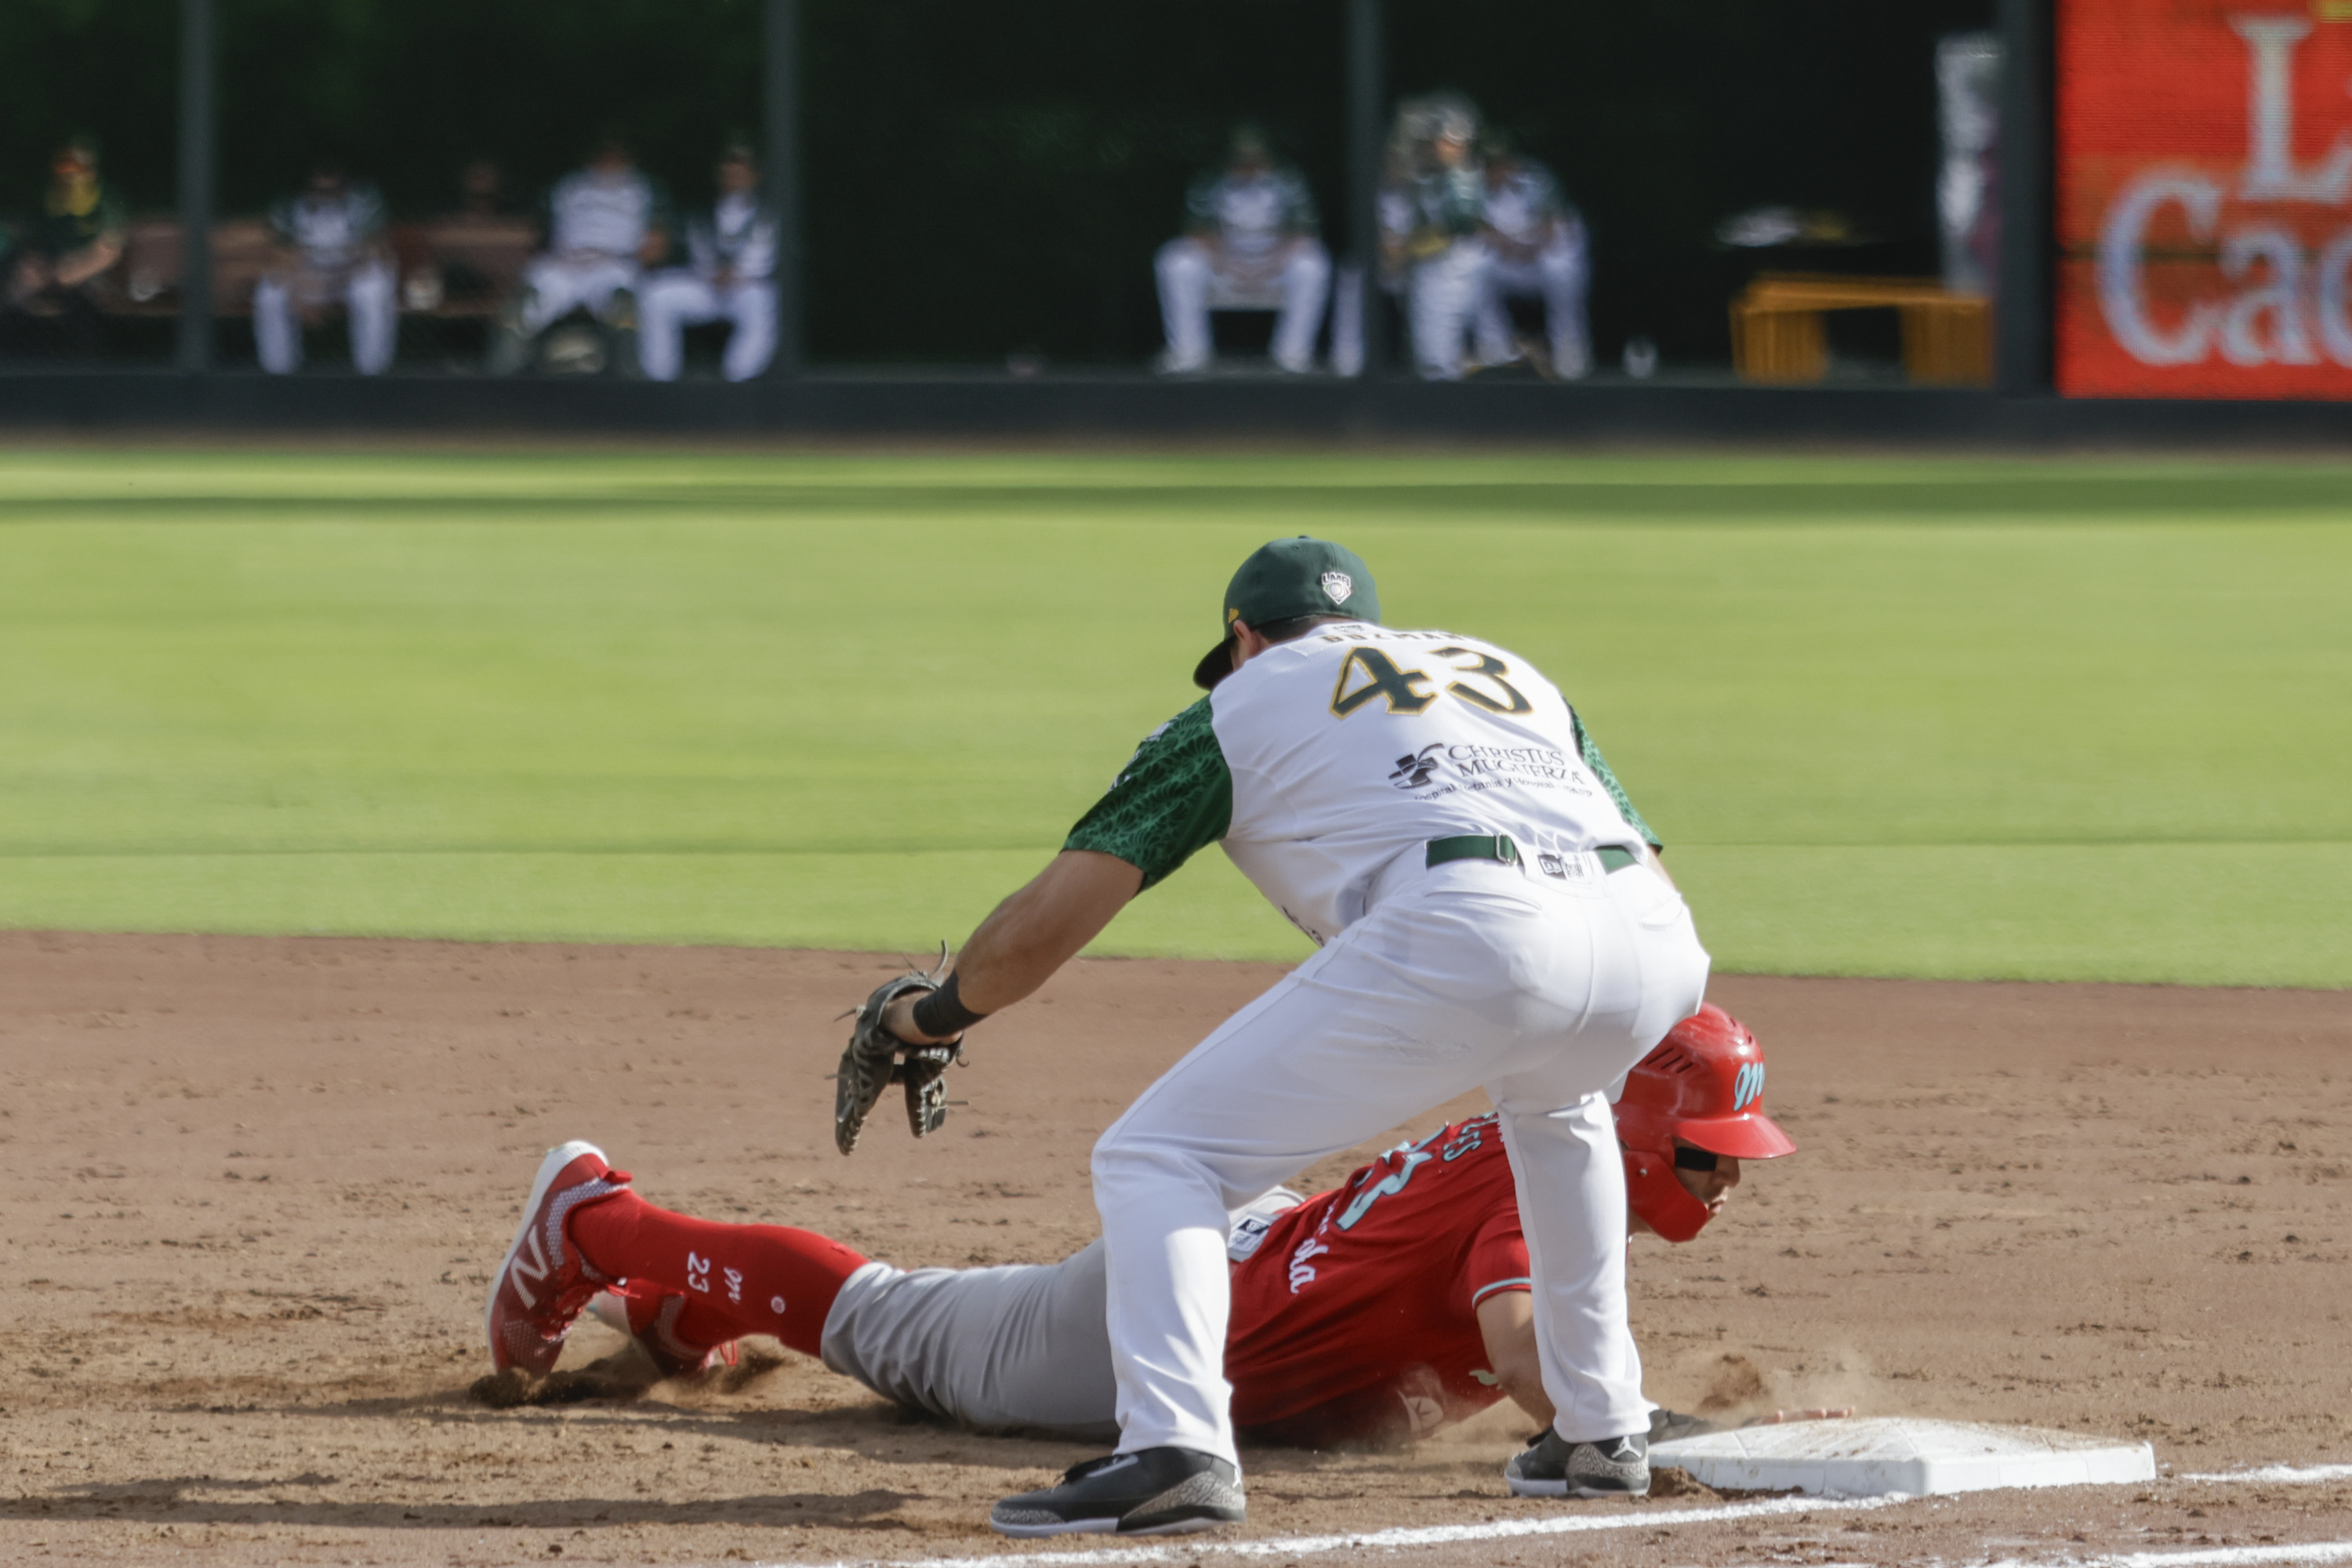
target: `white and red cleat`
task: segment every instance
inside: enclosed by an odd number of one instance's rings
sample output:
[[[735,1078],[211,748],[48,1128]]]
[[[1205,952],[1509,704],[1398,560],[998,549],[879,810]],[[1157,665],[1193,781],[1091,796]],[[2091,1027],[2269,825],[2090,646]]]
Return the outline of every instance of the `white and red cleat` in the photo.
[[[698,1347],[680,1338],[677,1331],[677,1320],[689,1300],[685,1295],[639,1281],[624,1281],[593,1299],[589,1310],[601,1322],[635,1341],[666,1379],[685,1376],[722,1365],[735,1365],[739,1358],[738,1342],[731,1340],[709,1347]]]
[[[540,1165],[515,1239],[492,1279],[485,1313],[486,1333],[494,1366],[502,1372],[513,1367],[541,1374],[552,1369],[575,1318],[598,1290],[612,1282],[591,1268],[564,1236],[564,1221],[573,1209],[621,1191],[630,1180],[629,1173],[612,1170],[600,1149],[583,1141],[571,1141],[549,1152]]]

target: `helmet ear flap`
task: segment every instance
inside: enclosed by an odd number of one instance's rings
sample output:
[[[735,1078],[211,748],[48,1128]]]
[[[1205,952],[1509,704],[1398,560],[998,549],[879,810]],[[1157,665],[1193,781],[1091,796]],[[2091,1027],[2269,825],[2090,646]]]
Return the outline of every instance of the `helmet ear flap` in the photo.
[[[1708,1208],[1687,1191],[1675,1173],[1671,1157],[1643,1150],[1627,1149],[1623,1152],[1629,1205],[1657,1235],[1671,1243],[1685,1242],[1696,1237],[1712,1216]]]

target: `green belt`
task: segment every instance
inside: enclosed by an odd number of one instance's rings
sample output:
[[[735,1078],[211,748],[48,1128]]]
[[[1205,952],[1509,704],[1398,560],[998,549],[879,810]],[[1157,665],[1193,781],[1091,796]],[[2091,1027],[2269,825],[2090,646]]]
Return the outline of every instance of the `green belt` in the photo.
[[[1504,864],[1522,864],[1520,850],[1513,838],[1504,835],[1465,835],[1428,840],[1425,865],[1431,868],[1454,861],[1469,859],[1489,860]],[[1611,874],[1640,862],[1638,855],[1623,847],[1600,846],[1595,852],[1606,874]]]

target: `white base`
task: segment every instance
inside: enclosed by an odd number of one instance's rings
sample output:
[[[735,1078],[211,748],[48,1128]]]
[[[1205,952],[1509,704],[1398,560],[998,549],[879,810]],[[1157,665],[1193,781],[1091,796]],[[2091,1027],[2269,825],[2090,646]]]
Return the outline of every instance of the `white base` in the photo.
[[[1679,1467],[1710,1487],[1849,1496],[1930,1495],[1994,1489],[2150,1481],[2157,1476],[2152,1447],[2037,1428],[1894,1417],[1810,1421],[1753,1426],[1653,1445],[1651,1463]]]

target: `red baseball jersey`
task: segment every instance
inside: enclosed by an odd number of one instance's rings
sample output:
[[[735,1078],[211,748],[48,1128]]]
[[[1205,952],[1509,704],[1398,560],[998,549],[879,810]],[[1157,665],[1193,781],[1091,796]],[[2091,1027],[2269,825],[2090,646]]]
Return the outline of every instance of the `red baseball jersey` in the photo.
[[[1530,1289],[1530,1267],[1497,1117],[1491,1114],[1445,1127],[1357,1171],[1341,1185],[1279,1215],[1233,1275],[1233,1309],[1226,1357],[1235,1425],[1259,1440],[1305,1447],[1401,1442],[1474,1413],[1499,1400],[1475,1317],[1476,1303],[1497,1291]]]

